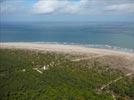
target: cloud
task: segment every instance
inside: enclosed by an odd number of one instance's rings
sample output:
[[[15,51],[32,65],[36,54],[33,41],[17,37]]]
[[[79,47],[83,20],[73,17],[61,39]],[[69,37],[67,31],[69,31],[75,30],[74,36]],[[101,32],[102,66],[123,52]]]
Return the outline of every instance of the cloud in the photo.
[[[39,0],[33,7],[33,12],[36,13],[40,14],[43,13],[45,14],[59,12],[57,13],[62,12],[62,13],[66,12],[71,11],[69,10],[74,9],[74,10],[76,9],[72,6],[72,2],[67,0]]]
[[[72,14],[98,14],[103,13],[108,14],[112,12],[113,13],[133,13],[134,11],[134,1],[130,0],[110,0],[112,1],[106,0],[82,0],[78,1],[70,0],[39,0],[33,7],[33,12],[39,14],[61,13]]]
[[[102,15],[109,14],[133,14],[134,16],[134,0],[38,0],[33,2],[32,0],[0,0],[0,14],[32,14],[52,14],[78,14],[93,15],[104,14]]]
[[[45,13],[43,14],[54,13],[69,13],[67,14],[77,13],[81,11],[81,10],[85,8],[83,7],[86,7],[86,2],[87,4],[88,0],[82,0],[78,2],[79,1],[75,1],[71,0],[73,1],[69,0],[71,1],[67,0],[39,0],[33,7],[33,12],[36,13],[40,13],[38,14]]]
[[[56,0],[51,1],[51,0],[50,1],[46,0],[40,0],[34,5],[33,10],[35,13],[49,13],[53,12],[57,9],[59,8],[58,1]]]
[[[116,12],[120,12],[124,13],[122,12],[130,13],[134,13],[134,3],[130,4],[132,3],[129,3],[125,4],[120,4],[116,5],[118,4],[106,6],[105,10],[109,11],[113,11],[112,12],[114,11]]]

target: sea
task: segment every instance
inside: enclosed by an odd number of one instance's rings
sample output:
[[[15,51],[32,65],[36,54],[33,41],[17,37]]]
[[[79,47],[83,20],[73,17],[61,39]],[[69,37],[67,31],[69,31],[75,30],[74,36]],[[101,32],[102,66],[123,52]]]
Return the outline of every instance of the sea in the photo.
[[[78,45],[82,45],[88,47],[99,48],[112,49],[125,51],[134,53],[134,22],[0,22],[0,41],[3,42],[27,42],[44,43],[63,44]]]

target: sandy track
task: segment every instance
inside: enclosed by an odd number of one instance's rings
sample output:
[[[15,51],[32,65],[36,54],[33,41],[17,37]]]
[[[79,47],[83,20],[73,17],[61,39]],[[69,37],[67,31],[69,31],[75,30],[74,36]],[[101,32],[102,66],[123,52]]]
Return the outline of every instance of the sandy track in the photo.
[[[132,75],[132,73],[129,73],[124,76],[125,77],[121,76],[119,77],[114,80],[111,81],[101,87],[100,90],[103,90],[110,85],[117,82],[118,81],[122,79],[127,76],[128,77]]]

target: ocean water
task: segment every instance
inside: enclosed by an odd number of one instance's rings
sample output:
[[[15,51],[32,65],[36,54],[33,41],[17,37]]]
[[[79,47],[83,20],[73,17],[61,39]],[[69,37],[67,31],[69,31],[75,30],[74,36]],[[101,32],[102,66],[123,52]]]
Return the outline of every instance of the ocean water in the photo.
[[[106,48],[121,49],[127,51],[133,52],[134,48],[134,23],[130,22],[1,22],[0,27],[0,38],[1,42],[35,42],[42,43],[47,42],[54,43],[73,44],[77,44],[84,45],[88,47]]]

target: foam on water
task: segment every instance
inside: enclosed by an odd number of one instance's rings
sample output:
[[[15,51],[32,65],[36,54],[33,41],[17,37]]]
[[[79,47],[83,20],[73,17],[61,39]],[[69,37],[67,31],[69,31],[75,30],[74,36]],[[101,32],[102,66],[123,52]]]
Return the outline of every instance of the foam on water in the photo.
[[[107,45],[103,44],[105,45],[101,44],[88,44],[74,43],[60,42],[33,42],[31,43],[42,44],[56,44],[69,45],[74,45],[81,46],[89,48],[98,48],[111,50],[122,51],[123,52],[134,53],[134,49],[123,48],[114,46]]]

